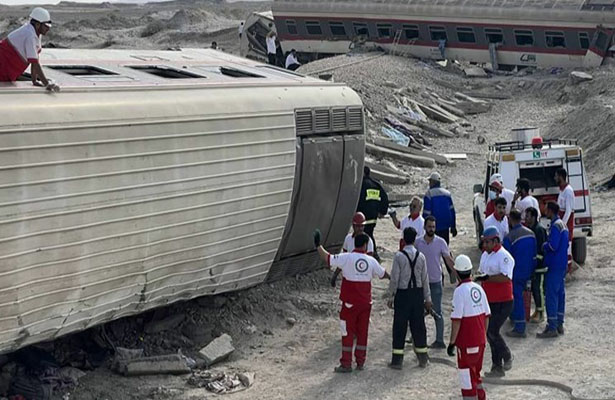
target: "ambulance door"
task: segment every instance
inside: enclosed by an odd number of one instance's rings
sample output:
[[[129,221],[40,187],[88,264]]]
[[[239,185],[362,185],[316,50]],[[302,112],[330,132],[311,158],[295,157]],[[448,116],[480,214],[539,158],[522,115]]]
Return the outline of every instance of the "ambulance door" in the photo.
[[[568,174],[568,180],[574,191],[575,195],[575,205],[574,209],[575,217],[575,231],[579,229],[584,232],[590,233],[592,224],[590,196],[588,183],[586,177],[583,164],[582,153],[581,149],[570,149],[566,151],[566,167]]]

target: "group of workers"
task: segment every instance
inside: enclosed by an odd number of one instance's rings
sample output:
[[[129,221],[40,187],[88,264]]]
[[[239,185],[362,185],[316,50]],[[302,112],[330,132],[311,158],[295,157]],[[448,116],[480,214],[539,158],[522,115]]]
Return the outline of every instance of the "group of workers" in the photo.
[[[495,174],[489,181],[489,200],[482,238],[482,253],[479,266],[475,272],[470,258],[463,254],[454,259],[449,249],[449,235],[457,236],[455,209],[450,192],[442,187],[440,173],[434,172],[428,177],[429,188],[422,199],[416,196],[410,201],[409,214],[399,221],[394,211],[389,212],[393,223],[401,232],[400,242],[389,273],[380,265],[373,233],[378,218],[384,217],[388,209],[388,198],[386,192],[377,180],[371,178],[369,168],[365,167],[358,208],[353,220],[353,230],[345,239],[342,254],[331,254],[320,245],[320,231],[314,232],[314,243],[321,257],[334,272],[331,283],[334,287],[338,274],[342,274],[340,323],[342,338],[342,356],[335,372],[352,372],[353,350],[357,371],[365,368],[369,320],[372,303],[371,280],[376,277],[390,280],[386,298],[387,305],[393,309],[391,368],[402,369],[407,330],[410,329],[414,351],[421,367],[428,366],[428,348],[445,349],[450,356],[456,356],[463,399],[485,399],[486,395],[481,382],[481,373],[485,344],[489,342],[492,358],[492,368],[484,376],[501,377],[512,368],[513,356],[500,331],[506,321],[510,320],[514,327],[507,335],[513,337],[526,337],[526,305],[523,295],[530,283],[536,304],[532,322],[541,322],[545,301],[548,319],[544,331],[537,334],[537,338],[553,338],[564,333],[565,290],[564,283],[567,270],[569,239],[573,227],[566,223],[572,220],[570,190],[565,169],[558,169],[555,179],[561,187],[558,202],[547,202],[542,209],[550,222],[549,232],[538,222],[541,216],[539,203],[530,193],[530,181],[519,179],[516,192],[504,188],[501,175]],[[444,341],[444,317],[442,311],[443,274],[442,262],[447,267],[451,282],[457,284],[452,300],[451,331],[448,346]],[[428,347],[425,316],[430,314],[435,319],[436,339]],[[543,286],[547,291],[543,301]]]

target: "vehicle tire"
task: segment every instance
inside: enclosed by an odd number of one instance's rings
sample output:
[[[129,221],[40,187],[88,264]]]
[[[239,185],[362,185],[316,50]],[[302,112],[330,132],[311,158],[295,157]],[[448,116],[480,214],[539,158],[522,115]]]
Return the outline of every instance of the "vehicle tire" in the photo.
[[[478,214],[477,215],[478,212],[475,208],[474,213],[474,220],[476,232],[476,236],[477,246],[479,250],[482,250],[481,236],[483,231],[483,225]]]
[[[587,239],[584,235],[580,237],[574,237],[572,243],[572,256],[574,261],[578,264],[584,264],[586,260],[587,250]]]

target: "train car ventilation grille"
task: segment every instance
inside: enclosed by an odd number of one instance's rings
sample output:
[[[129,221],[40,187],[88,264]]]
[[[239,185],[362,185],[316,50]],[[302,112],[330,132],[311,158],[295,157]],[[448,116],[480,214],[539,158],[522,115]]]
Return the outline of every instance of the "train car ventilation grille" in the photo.
[[[331,118],[329,109],[319,109],[315,110],[314,117],[314,127],[315,132],[327,132],[331,130]]]
[[[348,109],[348,130],[355,130],[362,129],[363,125],[363,117],[362,108],[357,107],[353,107]]]
[[[312,110],[296,110],[295,114],[296,134],[308,134],[313,132],[313,125]]]
[[[346,109],[333,109],[331,113],[332,114],[331,118],[332,122],[332,131],[343,131],[347,129],[347,120]]]

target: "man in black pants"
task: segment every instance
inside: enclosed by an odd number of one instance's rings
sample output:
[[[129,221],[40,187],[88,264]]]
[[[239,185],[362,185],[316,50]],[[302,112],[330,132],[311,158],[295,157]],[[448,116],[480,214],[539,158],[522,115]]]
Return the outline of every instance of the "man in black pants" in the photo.
[[[544,227],[538,222],[538,211],[532,207],[528,207],[525,211],[526,216],[525,220],[527,227],[533,231],[536,237],[537,245],[537,265],[533,275],[531,287],[536,309],[530,318],[530,323],[538,323],[543,321],[545,313],[544,312],[544,278],[548,268],[544,265],[543,258],[544,256],[542,247],[547,238],[547,233]]]
[[[419,361],[419,366],[425,368],[428,363],[426,328],[424,317],[425,310],[430,311],[432,306],[426,259],[414,246],[417,233],[414,228],[408,227],[403,232],[405,245],[404,249],[396,253],[393,262],[388,293],[390,298],[387,303],[390,308],[394,308],[392,361],[389,366],[395,369],[401,369],[403,364],[405,341],[408,325],[412,334],[415,352]]]
[[[373,257],[377,260],[380,260],[376,246],[376,242],[373,234],[378,218],[384,216],[387,212],[389,204],[388,197],[386,192],[379,182],[370,177],[370,171],[369,167],[365,166],[357,211],[363,213],[367,219],[364,225],[364,232],[372,239],[374,246],[374,253]]]
[[[481,257],[479,269],[479,275],[476,280],[481,281],[489,303],[491,314],[487,331],[487,339],[491,348],[492,360],[492,369],[484,375],[490,377],[503,377],[506,370],[512,369],[512,354],[500,332],[502,326],[510,316],[513,308],[513,290],[512,282],[514,262],[512,255],[501,246],[497,227],[491,226],[483,231],[484,252]]]

